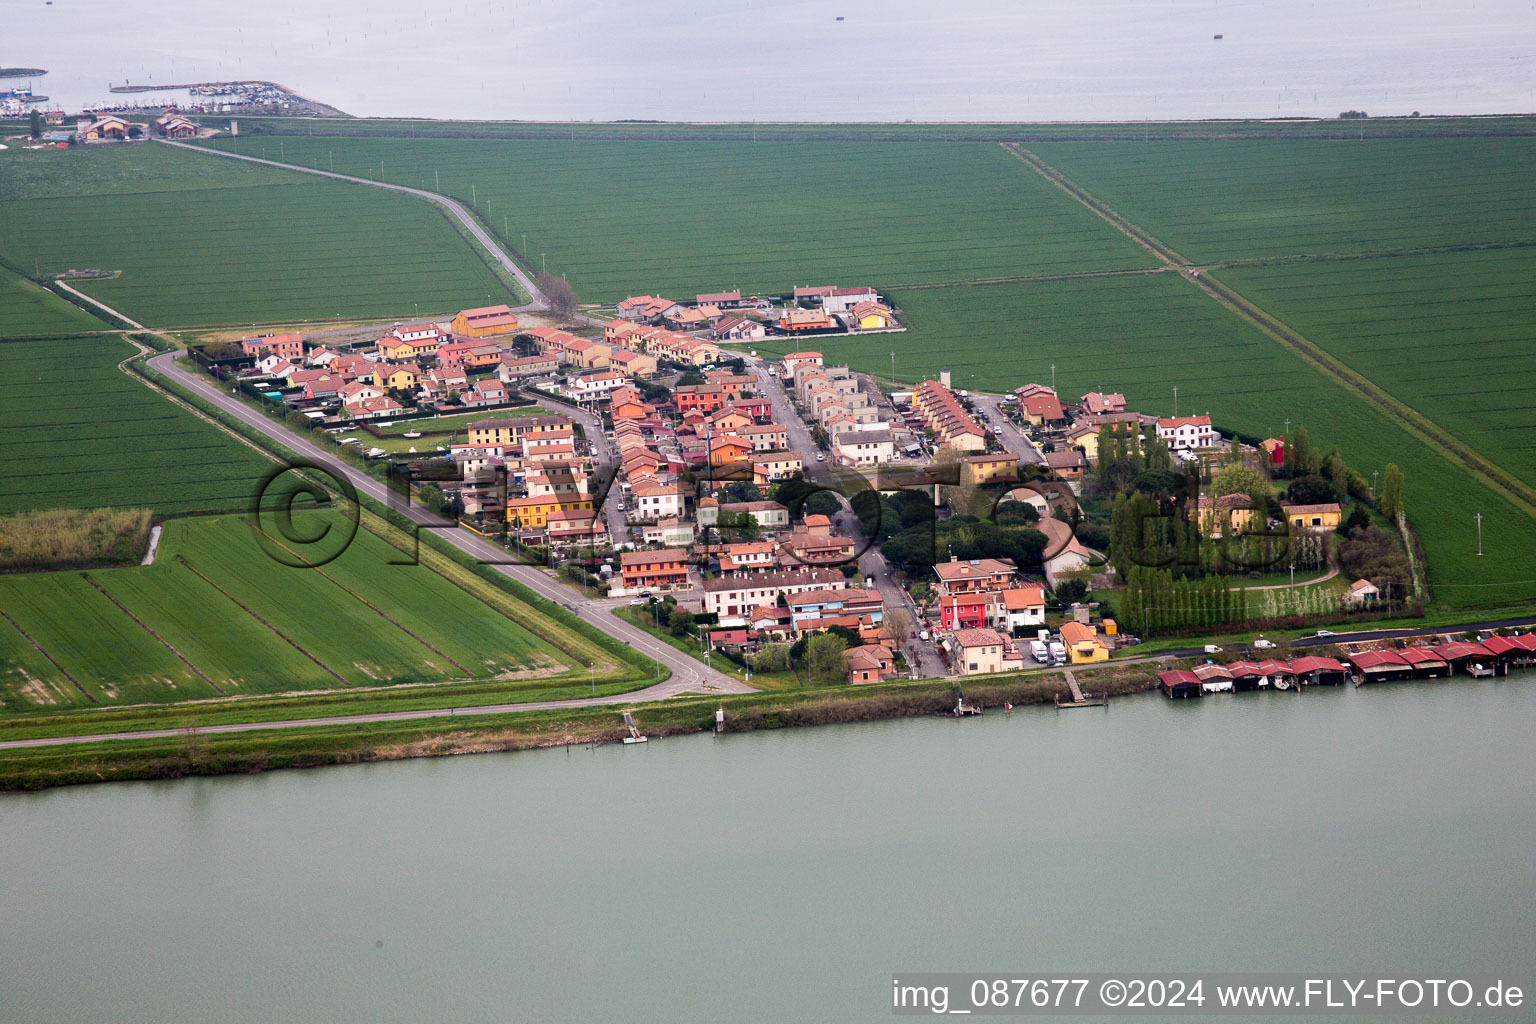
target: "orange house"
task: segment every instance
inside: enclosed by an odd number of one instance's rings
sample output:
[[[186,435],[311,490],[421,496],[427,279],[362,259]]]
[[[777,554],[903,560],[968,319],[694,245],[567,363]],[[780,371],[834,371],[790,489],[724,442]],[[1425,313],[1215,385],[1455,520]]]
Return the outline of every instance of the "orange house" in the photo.
[[[688,580],[688,552],[683,549],[666,549],[655,551],[625,552],[620,555],[622,584],[627,588],[685,584]]]
[[[696,411],[708,414],[721,407],[725,401],[725,394],[719,385],[683,385],[675,389],[674,401],[679,412],[684,413]]]
[[[591,498],[577,495],[544,495],[512,499],[507,502],[506,515],[509,524],[521,528],[544,528],[551,513],[562,511],[593,510]]]
[[[709,464],[716,467],[733,464],[748,459],[752,452],[751,444],[734,436],[716,438],[710,443]]]

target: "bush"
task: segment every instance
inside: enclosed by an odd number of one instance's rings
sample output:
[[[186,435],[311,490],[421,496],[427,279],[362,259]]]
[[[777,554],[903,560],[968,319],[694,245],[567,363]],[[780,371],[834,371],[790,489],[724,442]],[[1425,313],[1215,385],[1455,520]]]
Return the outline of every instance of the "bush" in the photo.
[[[0,568],[12,570],[32,570],[87,566],[137,561],[147,545],[152,515],[148,509],[99,509],[86,511],[61,509],[25,513],[0,519]]]

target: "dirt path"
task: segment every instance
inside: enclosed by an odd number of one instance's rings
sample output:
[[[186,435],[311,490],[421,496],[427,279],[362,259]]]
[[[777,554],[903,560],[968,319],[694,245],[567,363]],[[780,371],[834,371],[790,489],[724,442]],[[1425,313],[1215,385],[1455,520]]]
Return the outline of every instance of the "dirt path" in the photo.
[[[1142,246],[1196,287],[1317,368],[1365,398],[1405,430],[1453,462],[1461,462],[1476,479],[1507,498],[1527,514],[1536,517],[1536,489],[1486,459],[1482,455],[1266,311],[1207,274],[1189,260],[1080,188],[1071,180],[1020,145],[1004,143],[1003,148],[1136,243]]]

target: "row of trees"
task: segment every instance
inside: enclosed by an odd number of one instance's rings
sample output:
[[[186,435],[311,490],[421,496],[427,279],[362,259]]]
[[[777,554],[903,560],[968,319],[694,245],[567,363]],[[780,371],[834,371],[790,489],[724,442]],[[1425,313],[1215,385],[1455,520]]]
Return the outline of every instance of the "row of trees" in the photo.
[[[1186,630],[1196,630],[1240,624],[1250,618],[1248,593],[1242,588],[1233,589],[1220,576],[1179,577],[1169,570],[1132,565],[1125,576],[1126,586],[1118,600],[1120,620],[1129,628],[1143,630],[1143,636]]]

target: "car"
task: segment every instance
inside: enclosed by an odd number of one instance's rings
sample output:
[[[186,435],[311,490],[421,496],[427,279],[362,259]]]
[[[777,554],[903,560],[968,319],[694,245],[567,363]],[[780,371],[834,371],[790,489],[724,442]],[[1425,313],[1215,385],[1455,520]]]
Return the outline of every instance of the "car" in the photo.
[[[638,597],[645,599],[649,599],[653,596],[651,590],[643,590],[639,592]]]
[[[1324,629],[1320,629],[1315,632],[1314,636],[1318,638],[1331,638],[1337,635],[1332,631]]]
[[[1276,647],[1276,643],[1263,638],[1259,638],[1252,643],[1252,649],[1271,649]]]
[[[647,598],[637,597],[628,602],[630,606],[643,606],[649,603]]]
[[[1204,654],[1214,654],[1223,653],[1223,649],[1221,646],[1213,644],[1204,645]]]
[[[826,462],[826,457],[824,453],[818,453],[816,456],[816,462]]]

